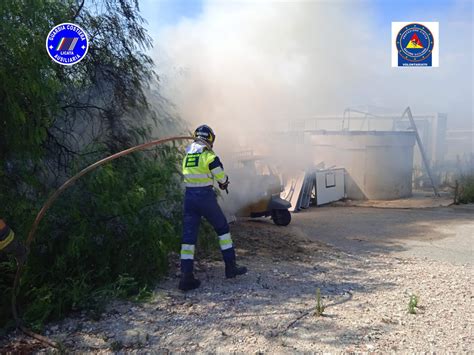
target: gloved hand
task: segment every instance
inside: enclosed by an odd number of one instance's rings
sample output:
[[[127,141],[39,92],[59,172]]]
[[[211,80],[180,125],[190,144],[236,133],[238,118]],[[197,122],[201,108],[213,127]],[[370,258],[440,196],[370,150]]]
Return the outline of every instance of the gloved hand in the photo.
[[[223,183],[218,182],[219,187],[221,190],[225,190],[228,194],[228,189],[229,181],[228,177],[227,177],[225,182]]]

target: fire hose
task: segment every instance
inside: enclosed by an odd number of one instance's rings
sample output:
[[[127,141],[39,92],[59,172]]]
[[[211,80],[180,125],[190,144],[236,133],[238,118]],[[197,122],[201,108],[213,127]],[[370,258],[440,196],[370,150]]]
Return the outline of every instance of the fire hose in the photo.
[[[28,252],[30,251],[30,246],[34,239],[38,226],[48,210],[59,196],[69,187],[82,177],[93,170],[111,161],[129,154],[172,141],[191,140],[195,138],[188,136],[175,136],[152,141],[132,147],[109,156],[98,161],[88,166],[73,176],[61,185],[46,201],[38,213],[31,227],[25,244]],[[21,263],[17,262],[17,268],[12,289],[11,306],[12,313],[17,327],[27,335],[32,337],[50,346],[57,348],[58,344],[43,336],[34,332],[22,325],[21,319],[18,316],[16,299],[21,276],[24,269],[25,263]]]

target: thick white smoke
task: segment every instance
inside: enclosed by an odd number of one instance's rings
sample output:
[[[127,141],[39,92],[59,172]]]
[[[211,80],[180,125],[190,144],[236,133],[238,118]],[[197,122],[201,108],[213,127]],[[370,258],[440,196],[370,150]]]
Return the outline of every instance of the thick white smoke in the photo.
[[[271,139],[270,132],[287,127],[289,121],[310,116],[330,114],[341,115],[345,108],[369,105],[390,109],[394,113],[401,113],[408,104],[415,113],[448,112],[448,127],[473,130],[473,46],[472,1],[460,1],[451,6],[448,12],[435,14],[429,6],[423,13],[412,14],[409,7],[405,18],[392,18],[387,14],[382,21],[371,1],[211,1],[205,2],[202,13],[195,19],[185,19],[162,30],[156,38],[155,60],[161,76],[163,93],[173,101],[182,117],[193,127],[202,123],[210,124],[217,133],[216,151],[226,158],[229,152],[249,148],[283,158],[291,168],[305,167],[307,157],[304,150],[296,151],[297,147]],[[391,68],[391,21],[440,21],[440,68]]]
[[[473,45],[472,6],[471,1],[459,1],[449,13],[432,15],[429,7],[421,20],[435,20],[440,21],[440,68],[390,68],[390,24],[388,15],[386,23],[376,22],[371,1],[301,1],[221,2],[209,1],[204,4],[203,12],[195,19],[184,19],[175,25],[165,28],[156,40],[157,44],[156,59],[163,78],[163,88],[176,105],[183,118],[193,125],[205,122],[215,127],[219,137],[218,146],[236,137],[249,139],[254,147],[256,142],[250,138],[277,127],[284,127],[290,119],[325,114],[341,114],[344,108],[360,105],[372,105],[391,108],[398,112],[410,104],[415,112],[448,112],[449,126],[457,128],[472,128]],[[409,18],[392,20],[420,20],[408,11]]]

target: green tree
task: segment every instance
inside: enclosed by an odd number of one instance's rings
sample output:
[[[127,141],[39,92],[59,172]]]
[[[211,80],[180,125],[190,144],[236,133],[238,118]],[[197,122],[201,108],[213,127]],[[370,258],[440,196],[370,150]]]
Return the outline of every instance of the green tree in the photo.
[[[0,0],[0,132],[0,216],[6,219],[20,237],[24,237],[39,208],[50,193],[70,175],[97,159],[149,138],[153,122],[158,125],[163,116],[169,126],[174,120],[166,110],[168,105],[156,91],[149,95],[150,84],[156,82],[152,59],[143,52],[151,46],[151,41],[144,28],[137,0],[48,1],[44,0]],[[178,247],[181,192],[180,179],[177,168],[180,157],[177,147],[168,146],[132,156],[102,168],[82,180],[62,196],[48,213],[37,234],[20,287],[19,302],[23,316],[38,327],[47,319],[63,316],[68,310],[96,305],[110,295],[128,295],[147,288],[166,269],[168,252]],[[44,44],[47,35],[53,26],[65,22],[75,22],[87,31],[90,43],[88,54],[80,63],[72,66],[62,66],[55,63],[47,55]],[[12,261],[0,255],[0,288],[8,292],[14,267]],[[0,327],[10,322],[9,292],[0,294]],[[159,110],[153,111],[147,99],[147,94],[159,101]]]
[[[60,20],[67,12],[67,7],[60,3],[13,1],[8,0],[0,2],[0,152],[0,162],[4,165],[6,161],[24,160],[41,157],[41,145],[46,140],[48,128],[53,124],[53,116],[59,108],[58,98],[62,86],[57,77],[57,69],[45,53],[44,43],[45,35],[52,24]]]

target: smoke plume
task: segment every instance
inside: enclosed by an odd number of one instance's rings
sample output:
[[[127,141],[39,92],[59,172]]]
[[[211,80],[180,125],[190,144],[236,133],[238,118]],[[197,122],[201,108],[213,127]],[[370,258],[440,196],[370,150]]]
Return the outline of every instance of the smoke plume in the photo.
[[[234,151],[250,148],[256,152],[281,157],[290,168],[304,167],[308,158],[304,151],[280,138],[275,140],[271,132],[286,129],[290,121],[321,115],[341,115],[346,107],[379,107],[381,112],[401,113],[406,106],[411,106],[414,113],[447,112],[449,128],[473,130],[473,46],[472,3],[468,1],[457,1],[446,11],[436,13],[430,6],[418,18],[407,9],[407,18],[392,18],[387,14],[382,20],[372,1],[207,1],[198,17],[191,19],[184,18],[176,24],[164,28],[156,39],[155,60],[161,73],[163,93],[174,102],[181,116],[193,127],[206,122],[217,132],[216,151],[226,158]],[[391,21],[440,21],[440,68],[391,68]]]
[[[366,105],[379,106],[399,113],[409,104],[416,113],[435,112],[448,112],[450,127],[472,129],[473,48],[472,3],[468,1],[457,2],[448,13],[430,15],[429,8],[424,14],[426,21],[437,19],[440,23],[440,68],[391,68],[390,59],[391,42],[390,21],[403,19],[388,19],[384,22],[377,21],[371,2],[355,1],[305,1],[219,2],[205,2],[202,13],[196,19],[184,19],[175,25],[165,28],[157,39],[156,60],[161,71],[166,95],[172,98],[184,119],[192,125],[206,122],[215,128],[220,139],[217,144],[256,144],[263,133],[278,128],[286,128],[288,121],[314,115],[341,114],[345,108]]]

